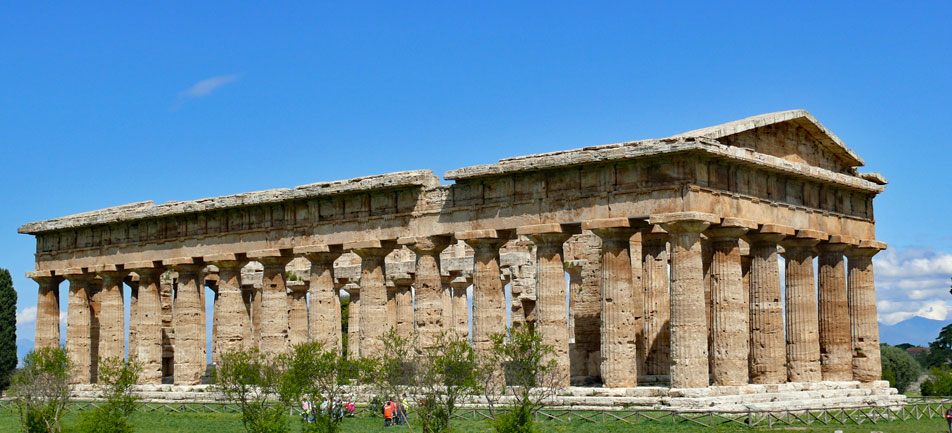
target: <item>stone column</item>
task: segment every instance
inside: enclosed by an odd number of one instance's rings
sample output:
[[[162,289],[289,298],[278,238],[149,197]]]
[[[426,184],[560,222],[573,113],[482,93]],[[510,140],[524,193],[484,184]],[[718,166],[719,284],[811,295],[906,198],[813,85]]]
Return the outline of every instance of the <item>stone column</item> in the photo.
[[[451,283],[455,276],[450,274],[443,274],[441,277],[442,290],[441,288],[441,318],[443,325],[443,331],[445,331],[447,335],[455,335],[455,323],[453,313],[453,304],[452,287]],[[460,272],[457,271],[452,274],[457,274]]]
[[[647,350],[645,328],[645,320],[646,304],[642,241],[642,235],[640,230],[633,234],[629,241],[629,261],[631,268],[632,303],[634,315],[634,323],[633,328],[635,337],[636,355],[636,370],[639,377],[644,378],[647,374]]]
[[[408,274],[394,279],[395,288],[396,320],[395,331],[397,336],[403,338],[411,338],[413,334],[413,308],[411,287],[412,281],[412,277]]]
[[[111,265],[100,268],[98,274],[102,278],[103,284],[101,299],[100,324],[100,342],[99,359],[105,359],[116,358],[125,360],[125,323],[123,289],[123,280],[127,273]]]
[[[469,341],[469,325],[468,310],[467,289],[471,284],[465,277],[461,276],[452,280],[450,284],[452,291],[453,328],[455,332],[459,337]]]
[[[100,358],[101,344],[100,331],[100,320],[103,286],[102,278],[96,276],[90,280],[88,286],[90,313],[90,383],[98,383],[98,361]]]
[[[785,312],[786,334],[787,376],[789,382],[817,382],[821,381],[819,340],[816,291],[813,267],[814,248],[822,240],[829,238],[826,234],[811,230],[798,230],[796,237],[788,237],[782,243],[785,249]]]
[[[880,251],[886,249],[886,244],[881,242],[869,240],[862,240],[857,247],[851,248],[846,251],[848,262],[848,300],[851,325],[852,347],[852,367],[853,379],[863,382],[869,382],[881,379],[881,363],[877,317],[874,275],[872,257]]]
[[[216,342],[218,346],[213,350],[219,359],[212,361],[217,363],[222,355],[252,347],[253,342],[245,339],[250,335],[248,315],[244,303],[240,279],[242,268],[249,262],[243,254],[222,254],[205,256],[205,261],[219,268],[218,299],[216,303],[215,320],[218,326]]]
[[[138,351],[138,303],[139,279],[128,275],[124,280],[129,287],[130,291],[129,319],[128,346],[128,359],[134,359]]]
[[[213,314],[211,332],[211,363],[218,365],[220,358],[220,348],[221,346],[219,330],[219,324],[222,314],[221,310],[222,306],[220,302],[220,294],[218,288],[218,281],[219,275],[216,273],[211,273],[205,276],[204,281],[205,289],[213,291]],[[207,292],[203,289],[202,293],[203,295]],[[201,302],[205,305],[205,299]],[[212,275],[215,279],[211,279]]]
[[[291,346],[302,344],[308,341],[308,313],[307,295],[309,286],[307,282],[299,281],[295,281],[296,284],[288,284],[290,292],[289,307],[289,342]]]
[[[418,344],[420,349],[432,348],[436,345],[445,326],[442,315],[442,283],[440,269],[440,252],[448,246],[450,241],[450,236],[430,236],[415,238],[402,238],[398,241],[416,254],[415,281],[415,307],[414,318]]]
[[[248,253],[248,258],[263,263],[263,275],[261,295],[261,313],[259,348],[261,352],[275,355],[285,353],[289,348],[289,312],[286,281],[286,266],[293,258],[289,251],[285,250],[272,249],[268,250],[255,251]]]
[[[64,275],[69,282],[66,341],[66,350],[72,365],[70,377],[70,383],[77,384],[86,384],[91,382],[91,354],[92,350],[91,331],[90,283],[94,275],[82,272],[82,269],[74,268],[67,270]]]
[[[713,384],[723,386],[744,385],[748,383],[749,323],[749,310],[745,297],[744,281],[741,268],[739,237],[750,229],[758,227],[756,223],[736,218],[724,218],[719,226],[707,230],[713,253],[710,272],[712,313],[711,348],[711,372]]]
[[[162,378],[162,318],[160,292],[160,278],[164,270],[153,262],[140,262],[138,263],[131,263],[125,266],[139,276],[139,289],[136,320],[137,324],[137,341],[135,354],[130,353],[130,358],[134,357],[142,364],[142,371],[139,378],[139,384],[161,384]]]
[[[456,238],[465,241],[474,251],[473,290],[473,343],[476,350],[482,352],[488,351],[492,346],[490,339],[492,335],[506,332],[506,312],[504,287],[500,278],[499,255],[499,250],[512,236],[512,231],[482,230],[456,233]]]
[[[710,224],[719,222],[719,218],[711,214],[696,212],[682,212],[652,216],[650,222],[661,225],[670,235],[671,246],[670,273],[671,288],[670,299],[671,357],[670,378],[671,388],[692,388],[707,387],[709,383],[709,367],[707,339],[708,333],[703,286],[704,278],[701,251],[700,235]]]
[[[207,363],[206,350],[205,306],[203,302],[202,292],[204,288],[203,279],[201,274],[205,266],[200,259],[186,258],[166,260],[162,263],[178,273],[177,289],[175,295],[173,317],[174,339],[174,384],[179,385],[189,385],[200,384],[201,378],[205,372]]]
[[[360,346],[359,342],[360,336],[360,288],[356,283],[352,283],[347,291],[349,295],[348,318],[348,327],[347,332],[348,338],[347,357],[351,359],[356,359],[360,357]]]
[[[637,337],[635,323],[636,316],[634,299],[636,295],[631,274],[630,239],[635,231],[626,217],[588,221],[583,224],[583,229],[590,230],[601,238],[601,272],[600,285],[602,297],[601,306],[600,352],[601,360],[600,370],[604,386],[613,388],[636,387],[639,374],[637,358]]]
[[[396,327],[397,323],[396,312],[396,294],[397,288],[396,284],[388,280],[386,284],[387,299],[386,306],[386,329],[392,329],[396,335]]]
[[[28,272],[26,276],[37,282],[39,286],[36,317],[36,325],[34,349],[51,348],[60,348],[59,303],[59,284],[63,278],[59,276],[55,276],[49,271]]]
[[[361,358],[375,358],[384,352],[384,342],[383,338],[389,330],[387,326],[387,293],[385,275],[385,256],[391,252],[396,246],[395,241],[379,240],[374,240],[345,244],[344,248],[351,250],[361,258],[360,297],[360,314],[363,325],[359,329],[359,353]]]
[[[749,233],[751,262],[749,275],[750,283],[749,308],[750,346],[749,371],[752,384],[777,384],[786,382],[784,342],[784,330],[777,243],[786,236],[794,234],[794,229],[786,226],[765,224],[756,232]]]
[[[843,319],[849,317],[849,307],[846,284],[844,251],[858,241],[839,235],[832,235],[829,242],[818,244],[818,301],[820,358],[822,377],[823,381],[852,381],[852,360],[850,322]]]
[[[645,288],[645,313],[646,365],[647,375],[668,375],[670,364],[670,308],[668,261],[667,243],[668,235],[664,230],[656,225],[642,234],[642,247],[644,255],[643,271]]]
[[[320,342],[328,348],[335,348],[339,354],[342,348],[341,314],[340,295],[334,284],[334,277],[333,262],[339,258],[343,251],[340,245],[313,245],[315,246],[298,247],[294,249],[295,254],[302,254],[311,262],[310,275],[310,302],[308,314],[309,330],[309,338],[313,341]]]
[[[543,344],[550,345],[554,348],[554,356],[558,369],[556,386],[570,386],[570,363],[566,295],[566,284],[563,260],[563,243],[572,235],[580,232],[579,228],[557,224],[541,224],[521,227],[517,230],[517,234],[526,236],[536,245],[536,311],[537,329],[541,335]],[[630,268],[627,277],[630,283]],[[627,238],[625,251],[627,255]]]

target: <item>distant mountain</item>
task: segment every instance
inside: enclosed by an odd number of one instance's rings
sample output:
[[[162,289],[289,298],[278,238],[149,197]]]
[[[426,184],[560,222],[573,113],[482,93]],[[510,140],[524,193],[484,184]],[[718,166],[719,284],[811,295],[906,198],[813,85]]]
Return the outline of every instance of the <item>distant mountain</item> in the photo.
[[[904,343],[908,343],[921,346],[926,346],[935,339],[942,328],[950,323],[946,321],[934,320],[916,316],[893,325],[879,324],[880,341],[892,345],[896,345]]]

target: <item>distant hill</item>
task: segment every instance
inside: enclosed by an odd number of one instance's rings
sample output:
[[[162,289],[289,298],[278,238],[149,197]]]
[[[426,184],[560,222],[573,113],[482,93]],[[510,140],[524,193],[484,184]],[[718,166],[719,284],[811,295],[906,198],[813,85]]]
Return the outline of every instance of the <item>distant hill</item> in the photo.
[[[914,316],[914,317],[892,325],[879,324],[880,341],[892,345],[896,345],[904,343],[908,343],[921,346],[927,346],[930,342],[934,341],[941,329],[950,323],[945,321],[935,320]]]

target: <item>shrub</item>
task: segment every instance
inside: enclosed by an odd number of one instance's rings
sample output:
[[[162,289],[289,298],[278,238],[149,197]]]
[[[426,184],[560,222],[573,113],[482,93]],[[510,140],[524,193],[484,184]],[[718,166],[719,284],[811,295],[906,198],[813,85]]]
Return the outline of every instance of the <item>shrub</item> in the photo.
[[[223,353],[216,373],[216,388],[225,395],[227,399],[239,405],[242,413],[241,420],[246,431],[253,433],[285,433],[289,430],[284,406],[270,397],[277,396],[283,370],[280,360],[276,357],[264,355],[255,349]]]
[[[134,430],[127,420],[136,409],[138,397],[132,394],[132,387],[137,383],[141,370],[141,366],[136,360],[126,361],[120,358],[100,359],[98,377],[103,393],[104,404],[83,413],[80,422],[80,431],[94,433],[128,433]]]
[[[946,367],[932,367],[930,370],[930,378],[924,381],[921,385],[921,392],[923,396],[948,396],[952,395],[952,372]]]
[[[359,379],[363,371],[362,361],[355,361],[345,358],[334,348],[328,348],[316,342],[297,345],[286,355],[282,356],[281,362],[287,369],[282,376],[279,391],[281,398],[288,406],[293,407],[298,402],[305,401],[309,402],[310,410],[314,412],[315,423],[305,423],[301,426],[303,431],[312,432],[334,433],[340,430],[340,424],[343,419],[341,411],[347,390],[346,385],[353,379]],[[324,403],[328,404],[326,410],[320,406]]]
[[[61,418],[65,414],[71,388],[68,381],[71,364],[65,350],[58,348],[45,348],[30,352],[24,359],[22,368],[11,377],[11,386],[8,393],[14,398],[13,402],[20,420],[23,431],[31,433],[49,432],[54,433],[61,431]]]
[[[921,371],[921,365],[906,351],[897,347],[881,344],[881,358],[883,379],[888,380],[891,386],[896,388],[900,393],[905,392],[908,387],[919,378]]]

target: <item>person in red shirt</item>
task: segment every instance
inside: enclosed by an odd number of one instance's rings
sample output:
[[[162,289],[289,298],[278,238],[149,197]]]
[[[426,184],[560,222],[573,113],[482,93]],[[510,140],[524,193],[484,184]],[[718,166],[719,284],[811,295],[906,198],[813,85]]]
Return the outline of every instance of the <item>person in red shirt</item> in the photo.
[[[385,404],[383,409],[384,419],[385,417],[385,422],[384,426],[387,427],[391,426],[393,424],[394,408],[394,403],[389,399]]]
[[[952,433],[952,407],[948,408],[945,413],[945,418],[949,427],[950,433]]]

